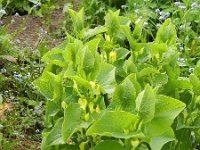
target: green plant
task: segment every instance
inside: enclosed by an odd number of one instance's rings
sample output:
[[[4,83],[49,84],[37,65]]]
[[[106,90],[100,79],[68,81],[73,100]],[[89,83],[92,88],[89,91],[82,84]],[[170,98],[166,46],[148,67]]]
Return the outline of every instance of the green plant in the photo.
[[[38,16],[42,16],[44,14],[45,10],[49,9],[49,7],[52,8],[56,6],[52,5],[57,1],[55,0],[17,0],[19,1],[13,0],[0,0],[0,9],[2,9],[6,11],[6,15],[8,15],[16,13],[16,12],[22,15],[27,14],[34,14]]]
[[[199,63],[197,63],[193,73],[183,76],[181,66],[177,61],[180,55],[176,47],[176,42],[177,36],[175,27],[170,19],[167,19],[158,30],[154,41],[150,42],[141,42],[144,22],[142,19],[131,32],[130,26],[133,22],[127,17],[119,16],[119,11],[109,11],[105,17],[105,25],[97,27],[93,29],[86,29],[84,25],[84,11],[74,12],[73,10],[69,10],[72,20],[74,29],[73,33],[74,37],[68,34],[65,42],[44,55],[42,59],[47,65],[42,75],[39,80],[35,80],[34,84],[37,88],[47,99],[45,126],[46,128],[43,133],[42,149],[48,150],[59,149],[109,149],[115,147],[115,149],[151,149],[155,150],[162,149],[189,149],[198,147],[199,139],[199,106],[199,92],[198,88],[200,83],[199,74]]]
[[[43,52],[24,48],[19,51],[15,51],[13,47],[14,45],[9,42],[8,34],[6,34],[5,30],[1,30],[5,32],[0,32],[0,43],[2,42],[1,48],[0,59],[0,149],[8,150],[13,149],[19,148],[26,149],[38,149],[41,138],[40,134],[43,127],[43,123],[42,119],[43,115],[43,98],[36,90],[31,83],[34,80],[39,76],[42,70],[43,66],[40,62],[39,59]],[[37,48],[40,49],[40,47]]]

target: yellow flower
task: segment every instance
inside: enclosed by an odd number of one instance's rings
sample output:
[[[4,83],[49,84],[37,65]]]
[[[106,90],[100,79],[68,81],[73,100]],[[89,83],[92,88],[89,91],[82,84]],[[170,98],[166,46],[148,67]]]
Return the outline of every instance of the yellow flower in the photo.
[[[78,103],[83,110],[86,110],[87,102],[87,100],[82,98],[79,98]]]
[[[109,55],[111,62],[114,62],[115,61],[117,56],[116,52],[112,51],[111,51]]]

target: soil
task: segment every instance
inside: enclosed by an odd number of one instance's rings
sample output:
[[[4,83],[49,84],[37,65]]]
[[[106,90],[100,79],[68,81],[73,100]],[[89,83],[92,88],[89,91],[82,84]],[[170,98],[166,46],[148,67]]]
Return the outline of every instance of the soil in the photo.
[[[12,38],[12,43],[18,44],[20,48],[30,47],[34,49],[35,48],[42,42],[46,43],[49,49],[50,49],[61,43],[64,40],[58,36],[57,38],[54,33],[56,33],[59,29],[60,25],[64,18],[64,16],[62,12],[62,8],[59,9],[56,9],[49,14],[48,14],[43,17],[37,17],[29,15],[19,16],[21,15],[16,14],[12,16],[7,16],[9,17],[2,19],[3,25],[7,26],[7,32],[12,35],[13,39]]]

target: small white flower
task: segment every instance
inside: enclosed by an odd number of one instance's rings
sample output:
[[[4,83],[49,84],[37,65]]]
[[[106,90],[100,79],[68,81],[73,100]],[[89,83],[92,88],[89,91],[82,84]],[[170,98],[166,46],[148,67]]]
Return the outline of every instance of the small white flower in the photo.
[[[19,135],[19,134],[16,130],[15,132],[14,130],[13,135]]]
[[[41,131],[38,129],[36,129],[35,132],[38,133]]]
[[[18,39],[16,39],[16,43],[19,44],[22,42]]]
[[[137,15],[139,13],[139,9],[135,9],[134,11]]]
[[[16,12],[14,16],[16,17],[20,16],[19,13]]]
[[[189,70],[189,73],[193,73],[194,72],[194,68],[189,68],[188,72]]]
[[[168,12],[166,12],[165,16],[168,17],[170,16],[170,13]]]
[[[6,94],[9,92],[7,90],[3,92]]]
[[[20,67],[21,71],[24,71],[26,69],[22,67],[21,69]]]
[[[181,4],[181,2],[175,2],[174,5],[176,6],[180,6]]]
[[[159,20],[164,21],[166,18],[164,16],[160,16],[159,19]]]
[[[2,73],[6,73],[8,71],[4,68],[2,68],[1,71]]]
[[[14,100],[16,98],[14,96],[10,96],[10,100]]]
[[[141,16],[136,20],[135,24],[136,22],[136,24],[140,22],[142,18],[142,16]]]
[[[1,124],[0,125],[0,132],[2,130],[4,126]]]
[[[29,78],[30,78],[31,75],[29,71],[27,74],[28,79]]]
[[[183,51],[185,49],[183,48],[185,47],[181,46],[179,47],[180,51]]]
[[[155,11],[158,15],[160,13],[160,9],[156,9]]]
[[[177,61],[181,64],[179,65],[184,66],[185,64],[185,59],[183,58],[177,58]]]
[[[26,137],[22,134],[18,136],[21,138],[25,138]]]
[[[121,8],[125,10],[126,8],[127,10],[127,5],[121,5]]]
[[[175,44],[179,47],[183,45],[179,42],[178,42]]]
[[[166,15],[165,12],[161,11],[160,14],[160,16],[165,16]]]
[[[5,15],[6,13],[7,12],[3,9],[0,9],[0,15]]]
[[[37,6],[41,6],[42,5],[40,1],[39,3],[38,1]]]
[[[148,27],[148,22],[145,21],[143,25],[144,28]]]
[[[184,30],[184,25],[182,25],[178,28],[180,28],[180,30]]]
[[[15,23],[15,20],[13,19],[12,18],[11,23]]]
[[[185,6],[181,5],[177,7],[181,8],[179,9],[185,10],[187,8]]]
[[[162,25],[158,23],[156,25],[157,29],[158,28]]]
[[[193,2],[191,6],[193,8],[198,8],[200,6],[195,2]]]

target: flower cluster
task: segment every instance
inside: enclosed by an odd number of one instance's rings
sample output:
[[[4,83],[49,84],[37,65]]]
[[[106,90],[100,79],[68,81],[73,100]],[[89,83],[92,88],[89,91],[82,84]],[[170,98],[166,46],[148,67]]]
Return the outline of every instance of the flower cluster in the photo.
[[[160,15],[159,20],[162,21],[166,20],[170,15],[170,13],[168,12],[160,11],[159,14]]]
[[[186,6],[184,6],[181,2],[175,2],[174,5],[179,8],[183,10],[187,9],[186,8]]]
[[[19,73],[19,75],[17,72],[13,72],[13,77],[20,82],[21,82],[26,79],[29,79],[31,77],[31,73],[29,72],[23,76],[23,75]],[[23,69],[25,68],[20,68]]]

